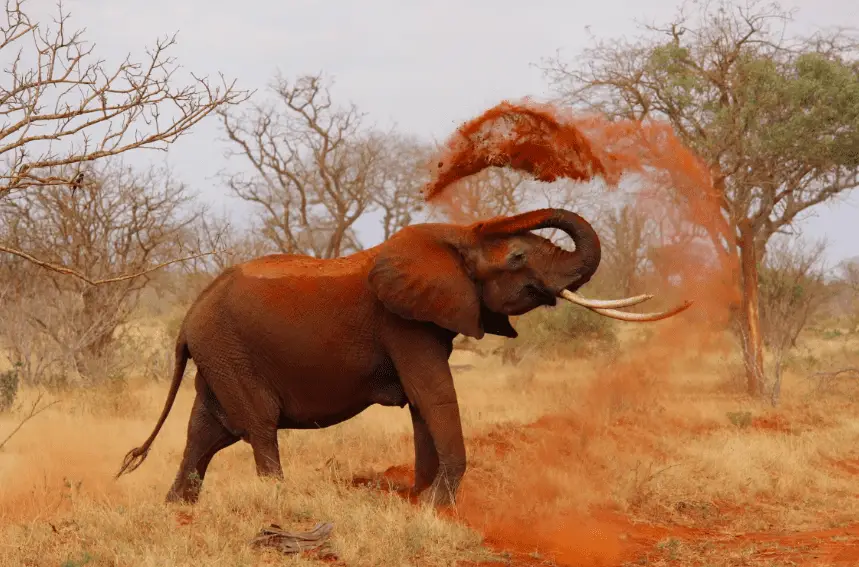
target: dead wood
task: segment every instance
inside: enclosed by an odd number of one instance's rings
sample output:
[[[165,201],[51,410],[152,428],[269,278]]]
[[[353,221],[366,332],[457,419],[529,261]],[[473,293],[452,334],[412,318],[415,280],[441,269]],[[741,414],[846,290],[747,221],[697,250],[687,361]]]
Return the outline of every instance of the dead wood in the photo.
[[[275,524],[262,528],[250,543],[253,547],[270,547],[286,554],[292,554],[321,548],[326,545],[334,526],[329,522],[317,524],[310,532],[295,532],[287,531]]]

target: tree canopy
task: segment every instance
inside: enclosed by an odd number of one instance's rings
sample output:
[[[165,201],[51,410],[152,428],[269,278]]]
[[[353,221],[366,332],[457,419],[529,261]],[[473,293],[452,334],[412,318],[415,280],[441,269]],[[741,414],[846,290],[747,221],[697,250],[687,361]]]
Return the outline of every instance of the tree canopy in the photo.
[[[745,307],[743,321],[750,389],[759,390],[763,370],[757,309],[757,269],[772,235],[788,232],[805,211],[859,186],[859,41],[845,30],[821,31],[805,38],[785,34],[792,15],[778,5],[755,2],[737,6],[724,1],[684,5],[679,16],[667,25],[644,25],[645,34],[636,40],[598,41],[572,63],[558,56],[547,61],[544,69],[559,97],[578,108],[602,112],[613,118],[668,121],[682,141],[703,159],[720,194],[722,214],[728,222],[726,234],[710,235],[720,254],[739,263]]]

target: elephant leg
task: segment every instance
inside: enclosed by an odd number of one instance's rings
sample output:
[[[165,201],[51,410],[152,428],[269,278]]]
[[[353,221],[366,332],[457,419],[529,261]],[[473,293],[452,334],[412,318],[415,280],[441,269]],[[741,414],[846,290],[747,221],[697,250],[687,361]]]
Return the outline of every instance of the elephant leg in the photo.
[[[435,478],[439,467],[438,454],[427,424],[416,407],[410,404],[409,408],[413,425],[414,437],[415,473],[413,492],[418,494],[429,487]]]
[[[452,505],[466,468],[466,456],[459,409],[454,383],[448,362],[449,348],[442,339],[427,332],[426,328],[418,325],[401,327],[386,336],[390,354],[407,395],[410,404],[416,407],[436,450],[438,465],[434,478],[428,489],[421,494],[421,500],[439,506]],[[422,437],[423,424],[419,424],[415,433]],[[421,451],[422,456],[429,450],[424,446]]]
[[[283,472],[280,459],[276,425],[268,429],[251,434],[249,441],[252,447],[255,462],[258,476],[263,477],[270,477],[278,479],[283,479]]]
[[[173,485],[166,498],[166,502],[177,502],[182,501],[193,503],[197,501],[208,466],[213,456],[219,451],[237,442],[239,437],[228,431],[210,410],[206,402],[206,393],[198,390],[192,410],[188,426],[187,441],[182,461]]]
[[[459,410],[452,382],[449,389],[453,401],[441,401],[427,402],[419,406],[421,413],[427,415],[426,420],[429,431],[437,451],[438,467],[434,480],[421,496],[422,501],[438,506],[449,506],[454,504],[459,486],[466,469],[466,455]],[[442,399],[448,397],[441,393]]]
[[[251,445],[258,475],[283,478],[279,455],[277,432],[280,410],[278,398],[267,386],[264,381],[253,373],[253,364],[244,352],[225,348],[217,360],[217,364],[206,365],[205,361],[198,361],[198,366],[204,368],[206,381],[215,397],[223,402],[217,407],[224,409],[218,415],[223,417],[226,426],[234,428],[234,432]]]

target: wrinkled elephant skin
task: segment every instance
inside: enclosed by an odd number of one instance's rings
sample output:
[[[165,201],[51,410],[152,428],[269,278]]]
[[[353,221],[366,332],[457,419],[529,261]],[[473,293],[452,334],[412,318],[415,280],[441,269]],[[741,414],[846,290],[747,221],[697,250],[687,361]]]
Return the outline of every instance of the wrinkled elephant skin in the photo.
[[[344,258],[325,260],[293,255],[269,255],[228,268],[204,290],[186,314],[177,340],[174,376],[163,411],[149,440],[129,453],[118,476],[141,465],[172,406],[189,357],[197,364],[196,395],[189,422],[186,449],[168,500],[196,501],[209,461],[220,450],[242,439],[251,445],[258,474],[282,478],[277,435],[278,428],[325,428],[353,417],[372,405],[408,407],[414,428],[415,488],[426,502],[438,505],[452,504],[467,465],[458,402],[448,361],[456,334],[480,339],[487,333],[509,337],[517,336],[508,319],[543,305],[554,305],[562,290],[574,291],[590,279],[600,263],[600,242],[595,232],[583,218],[565,210],[547,209],[467,225],[425,224],[407,227],[380,245]],[[543,228],[558,228],[572,236],[576,251],[564,250],[531,231]]]

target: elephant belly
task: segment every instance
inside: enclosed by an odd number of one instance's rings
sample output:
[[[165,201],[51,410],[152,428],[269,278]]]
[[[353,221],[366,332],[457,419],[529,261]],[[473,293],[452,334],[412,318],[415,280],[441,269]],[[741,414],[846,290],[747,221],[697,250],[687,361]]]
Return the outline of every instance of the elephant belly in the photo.
[[[373,372],[352,383],[340,376],[332,380],[326,380],[328,387],[322,390],[305,391],[304,397],[295,391],[285,397],[284,404],[279,423],[280,428],[298,429],[323,428],[338,424],[359,414],[372,405],[380,405],[388,407],[404,407],[408,402],[407,396],[389,359],[385,359]],[[313,393],[324,391],[325,396],[318,396]]]
[[[370,401],[371,405],[374,404],[393,407],[393,406],[404,407],[408,402],[406,394],[402,386],[398,381],[381,385],[372,392]]]

